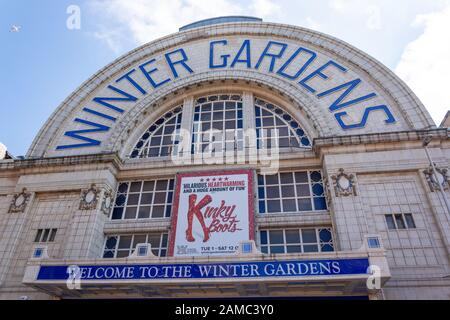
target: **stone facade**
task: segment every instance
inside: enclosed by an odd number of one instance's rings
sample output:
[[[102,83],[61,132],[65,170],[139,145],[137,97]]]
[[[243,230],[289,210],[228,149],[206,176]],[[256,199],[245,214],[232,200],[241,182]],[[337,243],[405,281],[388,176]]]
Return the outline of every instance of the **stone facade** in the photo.
[[[296,27],[267,23],[243,22],[207,26],[181,32],[141,47],[112,63],[90,79],[60,106],[38,135],[24,160],[0,160],[0,299],[44,299],[86,297],[209,297],[302,296],[306,297],[365,296],[374,299],[450,299],[449,261],[450,215],[442,197],[450,197],[448,188],[443,193],[430,187],[430,178],[426,173],[430,165],[421,141],[430,135],[434,138],[428,148],[437,167],[445,171],[450,165],[450,144],[447,129],[436,129],[428,113],[410,90],[388,69],[358,50],[334,38]],[[261,254],[251,259],[320,259],[326,257],[353,257],[363,253],[382,266],[382,288],[372,291],[350,277],[341,279],[313,279],[310,284],[274,283],[263,279],[255,283],[225,281],[211,288],[214,283],[187,287],[182,282],[168,281],[155,289],[137,284],[125,290],[113,285],[95,287],[94,292],[80,290],[66,291],[59,286],[37,281],[35,274],[41,264],[104,264],[105,240],[112,235],[157,234],[170,232],[171,218],[128,219],[112,219],[114,203],[120,182],[159,179],[173,179],[179,173],[240,169],[252,169],[255,176],[266,169],[264,164],[257,162],[227,164],[175,163],[168,157],[129,158],[144,132],[163,115],[177,106],[183,105],[181,128],[191,132],[197,97],[233,93],[242,95],[244,129],[255,129],[255,102],[258,97],[278,106],[295,119],[311,141],[311,147],[279,149],[278,172],[321,171],[326,197],[326,210],[309,210],[302,212],[261,213],[258,204],[260,195],[255,194],[255,240],[257,249],[261,249],[261,231],[312,228],[332,228],[334,253],[287,253],[269,257]],[[247,38],[252,42],[251,60],[256,62],[270,40],[288,44],[285,55],[290,57],[300,45],[317,52],[317,68],[332,59],[348,67],[344,81],[357,78],[365,80],[347,101],[373,91],[377,93],[371,105],[388,105],[397,121],[388,125],[382,112],[370,113],[366,126],[345,132],[327,108],[339,95],[317,99],[292,82],[270,71],[268,61],[259,69],[237,66],[233,69],[210,69],[204,53],[210,54],[210,41],[226,40],[229,45],[221,54],[235,54]],[[105,100],[125,110],[112,124],[97,114],[82,111],[95,97],[118,97],[106,88],[115,83],[119,76],[137,69],[146,61],[156,59],[159,71],[172,72],[160,55],[183,47],[189,57],[188,64],[195,72],[178,69],[179,77],[133,101]],[[56,150],[58,146],[79,142],[65,132],[87,129],[76,118],[109,126],[107,131],[81,134],[102,142],[94,146]],[[328,72],[329,81],[312,80],[317,92],[324,92],[341,84],[336,70]],[[120,90],[138,96],[137,86],[129,82],[120,85]],[[366,246],[371,235],[381,241],[381,249],[373,251]],[[347,116],[356,123],[361,117],[361,109],[349,107]],[[45,248],[48,258],[34,259],[38,247]],[[172,257],[157,257],[157,263],[182,261]],[[132,263],[134,258],[115,258],[112,263]],[[289,71],[298,70],[305,61],[296,61]],[[148,80],[141,74],[134,79],[140,83]],[[221,256],[207,261],[224,261]],[[275,61],[278,69],[283,62]]]

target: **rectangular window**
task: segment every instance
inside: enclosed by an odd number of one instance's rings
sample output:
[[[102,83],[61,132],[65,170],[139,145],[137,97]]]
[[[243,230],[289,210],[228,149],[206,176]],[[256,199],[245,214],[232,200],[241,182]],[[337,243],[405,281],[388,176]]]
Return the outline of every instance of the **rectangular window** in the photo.
[[[35,243],[39,243],[54,242],[56,236],[57,230],[58,229],[38,229],[34,240]]]
[[[168,237],[167,233],[153,233],[149,234],[120,235],[113,235],[107,236],[105,243],[104,250],[103,258],[125,258],[130,256],[135,250],[137,245],[144,243],[149,243],[151,246],[152,253],[157,256],[163,257],[167,255]]]
[[[411,229],[415,229],[416,227],[412,214],[388,214],[390,215],[385,215],[385,219],[389,230],[398,230]]]
[[[260,230],[260,248],[261,252],[268,254],[304,253],[319,252],[333,252],[334,248],[331,228],[307,228],[301,229]]]
[[[258,175],[258,205],[260,214],[271,213],[293,213],[313,211],[326,211],[327,207],[324,190],[322,175],[320,171],[306,171],[302,172],[285,172],[272,175]]]
[[[165,179],[163,180],[140,181],[128,182],[121,182],[118,187],[114,208],[110,219],[115,220],[127,219],[125,220],[156,218],[166,218],[170,217],[172,208],[174,185],[174,179]]]

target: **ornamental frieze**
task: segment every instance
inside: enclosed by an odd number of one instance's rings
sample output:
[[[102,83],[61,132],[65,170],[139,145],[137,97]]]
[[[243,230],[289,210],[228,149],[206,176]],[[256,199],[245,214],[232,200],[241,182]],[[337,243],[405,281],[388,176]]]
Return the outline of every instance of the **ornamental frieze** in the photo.
[[[8,212],[11,213],[23,213],[25,210],[31,196],[31,193],[27,193],[27,189],[23,188],[22,192],[14,195],[13,199]]]
[[[97,208],[97,205],[99,201],[100,191],[101,190],[94,185],[93,183],[89,189],[82,190],[81,195],[81,199],[79,207],[79,210],[93,210]]]
[[[331,178],[336,198],[337,197],[357,196],[356,185],[356,178],[354,174],[347,174],[343,168],[340,168],[337,175],[332,175]]]

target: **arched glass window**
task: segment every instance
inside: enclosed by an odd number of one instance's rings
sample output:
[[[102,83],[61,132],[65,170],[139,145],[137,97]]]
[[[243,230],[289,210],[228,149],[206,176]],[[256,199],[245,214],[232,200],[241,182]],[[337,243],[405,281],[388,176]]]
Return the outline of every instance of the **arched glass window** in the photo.
[[[195,104],[192,135],[192,145],[191,154],[203,153],[208,146],[213,147],[215,152],[220,151],[243,150],[243,111],[242,96],[237,94],[225,94],[221,95],[213,95],[197,99]]]
[[[181,126],[182,114],[182,106],[179,106],[168,112],[163,116],[152,124],[142,136],[135,146],[130,156],[132,158],[138,158],[161,157],[168,156],[176,152],[175,148],[179,141],[178,137]],[[174,131],[176,133],[174,141]]]
[[[311,143],[305,132],[294,118],[282,109],[257,97],[255,100],[255,117],[256,125],[257,145],[258,149],[274,147],[271,140],[276,134],[278,137],[278,148],[311,148]],[[277,133],[272,132],[277,129]]]

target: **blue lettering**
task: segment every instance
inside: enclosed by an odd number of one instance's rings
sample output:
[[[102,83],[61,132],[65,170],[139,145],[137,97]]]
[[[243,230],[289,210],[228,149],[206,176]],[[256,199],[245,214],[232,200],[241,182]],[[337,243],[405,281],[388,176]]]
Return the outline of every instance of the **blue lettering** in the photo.
[[[331,60],[325,64],[299,82],[299,84],[306,88],[310,92],[314,93],[317,91],[306,84],[306,83],[317,76],[318,76],[325,80],[329,78],[328,77],[327,75],[322,72],[330,66],[334,66],[340,70],[346,73],[347,69],[341,66],[335,62]]]
[[[228,58],[231,56],[229,55],[223,55],[219,56],[222,58],[222,63],[217,65],[214,64],[214,48],[216,44],[220,44],[227,45],[227,41],[225,40],[221,40],[219,41],[214,41],[210,43],[210,49],[209,68],[212,69],[223,68],[227,66]]]
[[[165,53],[165,57],[168,64],[175,78],[179,77],[178,73],[175,68],[175,65],[180,64],[190,73],[193,73],[193,71],[186,63],[187,60],[188,62],[188,57],[183,49],[179,49],[166,54]],[[182,58],[181,59],[181,60],[176,61],[172,61],[171,56],[172,55],[177,53],[181,53]]]
[[[255,67],[255,69],[259,69],[260,64],[261,64],[265,57],[270,57],[271,60],[269,70],[272,73],[275,66],[275,60],[281,58],[285,51],[288,46],[287,44],[273,41],[269,41],[266,47],[260,57]],[[269,53],[269,51],[272,45],[281,47],[278,53],[274,54],[275,53]]]
[[[137,98],[115,87],[111,85],[110,84],[107,88],[115,92],[120,94],[125,97],[97,97],[93,99],[93,101],[106,107],[116,111],[120,113],[124,113],[124,110],[107,102],[108,101],[132,102],[138,101],[137,100]]]
[[[341,85],[334,88],[328,90],[317,95],[320,98],[341,90],[348,87],[340,97],[330,106],[329,110],[332,112],[358,103],[372,98],[378,96],[374,93],[371,93],[362,97],[360,97],[344,103],[340,103],[362,82],[360,79],[357,79]]]
[[[286,62],[276,73],[291,80],[294,80],[298,78],[308,67],[312,62],[316,59],[317,55],[316,53],[310,50],[300,47]],[[306,63],[301,67],[295,75],[290,75],[284,71],[289,67],[289,66],[292,62],[301,52],[304,52],[310,55],[310,57]]]
[[[78,118],[73,120],[75,122],[82,123],[95,128],[89,129],[71,131],[67,131],[64,135],[79,140],[86,141],[86,143],[69,145],[57,146],[56,150],[62,150],[66,149],[84,147],[97,146],[101,144],[101,142],[97,140],[82,136],[81,134],[99,132],[104,132],[109,131],[110,127]]]
[[[88,113],[90,113],[97,116],[101,117],[114,122],[117,120],[116,118],[108,115],[101,112],[96,111],[86,107],[82,110]]]
[[[238,63],[246,63],[247,67],[247,68],[251,68],[251,54],[250,40],[245,40],[242,45],[235,57],[231,65],[231,68],[234,68],[235,64]],[[242,54],[245,49],[246,58],[244,59],[240,59],[240,57]]]
[[[133,86],[143,94],[145,95],[147,93],[135,80],[131,78],[131,74],[135,72],[137,70],[133,69],[117,80],[116,79],[116,84],[124,79],[128,80]]]
[[[389,109],[386,105],[379,105],[381,106],[376,106],[370,107],[365,109],[363,117],[360,123],[348,125],[341,119],[348,114],[345,112],[335,113],[335,117],[341,127],[345,130],[364,128],[367,122],[370,113],[375,111],[380,110],[385,112],[388,118],[385,121],[386,124],[391,124],[396,122],[395,118]]]
[[[146,70],[145,67],[150,64],[154,63],[156,60],[157,59],[153,59],[139,66],[139,68],[144,75],[152,86],[154,88],[156,88],[170,81],[170,78],[168,78],[158,83],[154,81],[154,80],[151,75],[152,74],[158,71],[158,67],[157,69],[156,67],[150,70]]]

